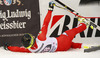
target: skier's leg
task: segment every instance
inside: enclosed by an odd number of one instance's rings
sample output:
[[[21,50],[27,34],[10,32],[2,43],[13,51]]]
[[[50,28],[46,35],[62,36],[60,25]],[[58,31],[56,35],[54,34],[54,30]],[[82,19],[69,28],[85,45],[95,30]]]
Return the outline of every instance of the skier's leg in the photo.
[[[75,43],[73,41],[71,47],[75,49],[78,48],[82,48],[82,43]]]
[[[72,41],[75,36],[77,34],[85,30],[86,28],[86,24],[82,23],[80,23],[77,27],[70,30],[68,30],[63,33],[64,34],[70,38]]]
[[[58,47],[56,51],[64,51],[69,49],[70,47],[71,49],[72,41],[73,39],[76,34],[81,32],[85,30],[86,29],[86,25],[84,23],[80,23],[79,26],[70,30],[65,31],[65,32],[58,37],[56,38],[58,42]]]

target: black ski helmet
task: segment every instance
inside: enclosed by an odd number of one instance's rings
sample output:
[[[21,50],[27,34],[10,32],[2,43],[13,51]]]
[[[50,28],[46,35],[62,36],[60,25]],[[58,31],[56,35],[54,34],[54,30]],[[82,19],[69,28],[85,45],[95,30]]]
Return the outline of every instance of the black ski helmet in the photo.
[[[24,35],[21,40],[24,47],[28,49],[29,48],[33,46],[35,42],[35,37],[32,36],[32,34],[27,33],[25,34]]]

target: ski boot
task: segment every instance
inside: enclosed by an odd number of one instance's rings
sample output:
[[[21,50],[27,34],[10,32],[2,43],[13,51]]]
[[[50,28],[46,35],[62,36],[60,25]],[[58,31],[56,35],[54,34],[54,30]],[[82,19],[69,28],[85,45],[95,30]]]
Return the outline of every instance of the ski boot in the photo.
[[[89,25],[91,29],[95,28],[91,25],[90,25],[90,21],[88,19],[82,18],[78,18],[78,21],[80,21],[80,23],[85,23],[87,27],[89,27]]]

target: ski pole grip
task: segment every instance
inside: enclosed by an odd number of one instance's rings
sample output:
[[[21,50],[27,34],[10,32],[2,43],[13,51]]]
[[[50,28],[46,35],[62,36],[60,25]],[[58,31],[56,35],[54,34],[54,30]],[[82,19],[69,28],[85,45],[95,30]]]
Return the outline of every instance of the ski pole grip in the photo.
[[[74,12],[74,10],[73,10],[69,7],[65,5],[65,4],[58,0],[54,0],[66,8],[72,12]]]

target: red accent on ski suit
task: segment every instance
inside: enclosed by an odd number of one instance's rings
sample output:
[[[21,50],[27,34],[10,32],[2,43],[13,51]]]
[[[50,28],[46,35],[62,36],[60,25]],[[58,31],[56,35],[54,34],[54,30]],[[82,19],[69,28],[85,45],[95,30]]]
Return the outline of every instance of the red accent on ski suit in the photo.
[[[84,23],[80,23],[79,26],[70,30],[65,31],[65,33],[68,35],[62,34],[58,37],[56,38],[58,43],[58,47],[57,47],[56,51],[66,51],[71,48],[81,48],[82,43],[76,43],[72,42],[73,39],[76,34],[81,32],[85,30],[86,29],[86,25]],[[38,35],[38,39],[42,41],[46,40],[47,29],[51,18],[52,13],[53,12],[49,10],[44,20],[43,26],[41,30],[43,32]],[[10,46],[8,46],[8,49],[15,52],[26,52],[31,53],[31,51],[29,51],[29,50],[24,48],[24,47]],[[35,45],[32,47],[30,48],[32,49],[36,49],[38,47],[35,41]]]

